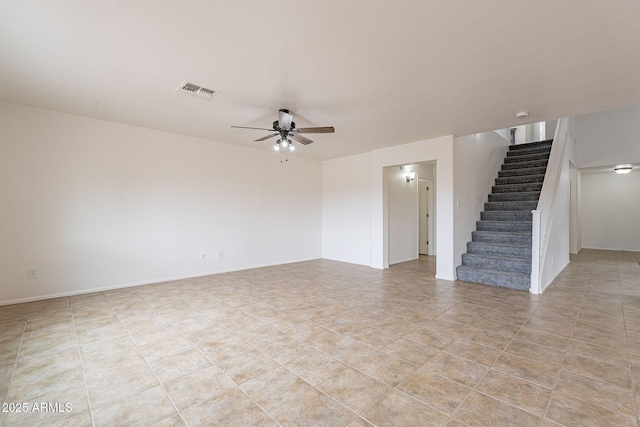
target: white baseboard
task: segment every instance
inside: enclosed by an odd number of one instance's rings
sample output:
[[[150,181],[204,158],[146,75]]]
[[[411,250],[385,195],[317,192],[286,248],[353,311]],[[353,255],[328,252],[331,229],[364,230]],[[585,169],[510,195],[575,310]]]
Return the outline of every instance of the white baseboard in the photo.
[[[10,300],[0,301],[0,306],[2,306],[46,300],[51,299],[68,297],[92,293],[109,291],[123,288],[140,286],[166,282],[207,276],[260,268],[316,260],[321,258],[306,259],[269,264],[258,265],[227,269],[190,275],[169,277],[153,279],[146,281],[142,281],[113,285],[104,287],[87,289],[58,293],[41,295],[30,297],[14,299]]]
[[[389,263],[389,265],[399,264],[400,263],[412,261],[419,259],[420,258],[413,256],[415,257],[412,257],[400,260],[397,260]]]
[[[547,283],[542,285],[540,290],[540,294],[544,293],[544,292],[547,288],[564,270],[570,264],[570,260],[567,260],[566,264],[555,274],[553,278],[550,279]]]

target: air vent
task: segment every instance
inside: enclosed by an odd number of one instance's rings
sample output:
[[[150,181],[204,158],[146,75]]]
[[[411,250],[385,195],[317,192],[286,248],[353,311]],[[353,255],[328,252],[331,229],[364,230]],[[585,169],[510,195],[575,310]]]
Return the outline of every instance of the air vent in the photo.
[[[184,81],[176,90],[178,92],[188,94],[195,98],[203,99],[208,101],[220,92],[209,89]]]

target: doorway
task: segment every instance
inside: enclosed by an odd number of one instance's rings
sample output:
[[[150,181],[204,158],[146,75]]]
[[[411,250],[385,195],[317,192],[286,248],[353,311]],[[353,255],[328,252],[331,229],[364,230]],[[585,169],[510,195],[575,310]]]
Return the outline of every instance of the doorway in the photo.
[[[387,197],[388,263],[391,265],[415,260],[424,255],[436,256],[436,234],[434,228],[436,227],[435,208],[436,188],[437,184],[435,179],[436,167],[435,162],[423,162],[413,164],[385,167],[384,172]]]

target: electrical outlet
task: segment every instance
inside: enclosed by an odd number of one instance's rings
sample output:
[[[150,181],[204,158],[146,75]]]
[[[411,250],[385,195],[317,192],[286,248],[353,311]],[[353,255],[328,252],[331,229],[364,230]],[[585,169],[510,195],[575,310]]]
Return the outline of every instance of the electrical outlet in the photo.
[[[28,268],[28,272],[27,270],[28,275],[28,279],[34,279],[38,277],[37,269],[33,268]]]
[[[206,258],[206,252],[201,252],[199,258],[201,260],[205,260]]]
[[[222,259],[224,254],[223,251],[218,251],[217,256],[218,259]]]

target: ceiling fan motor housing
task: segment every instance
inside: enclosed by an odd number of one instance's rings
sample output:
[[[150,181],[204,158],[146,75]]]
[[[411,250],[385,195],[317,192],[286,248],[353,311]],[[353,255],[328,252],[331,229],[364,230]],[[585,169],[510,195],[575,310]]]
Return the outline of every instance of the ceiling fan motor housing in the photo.
[[[300,133],[335,133],[333,126],[315,127],[309,127],[300,129],[296,128],[296,125],[288,109],[280,109],[278,119],[272,123],[272,129],[259,128],[255,127],[237,126],[231,126],[234,128],[252,129],[277,132],[257,139],[254,142],[259,142],[278,136],[282,138],[278,141],[290,141],[288,137],[304,145],[310,144],[314,141],[305,137]]]
[[[279,125],[279,121],[277,120],[273,122],[273,129],[276,131],[280,131],[285,129],[281,129]],[[295,129],[295,122],[292,121],[291,124],[291,129]]]

